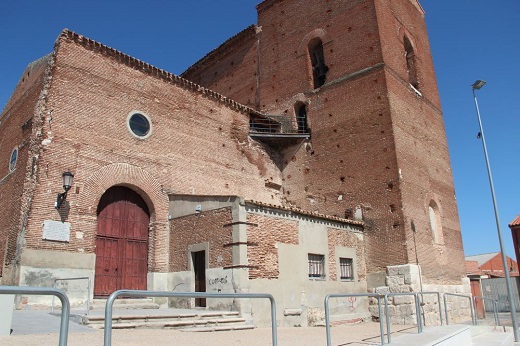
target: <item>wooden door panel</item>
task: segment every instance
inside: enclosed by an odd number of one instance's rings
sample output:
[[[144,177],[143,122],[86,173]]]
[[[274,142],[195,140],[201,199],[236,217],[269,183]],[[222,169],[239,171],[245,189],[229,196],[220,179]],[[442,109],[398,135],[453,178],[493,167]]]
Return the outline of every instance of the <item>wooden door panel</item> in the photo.
[[[96,267],[94,296],[106,296],[119,289],[146,290],[146,283],[148,268],[148,239],[149,213],[145,202],[136,192],[124,187],[112,187],[105,192],[98,207],[98,221],[96,245]]]
[[[125,249],[124,274],[122,277],[123,281],[123,288],[141,290],[146,290],[147,258],[147,244],[143,242],[129,241],[125,241]]]
[[[482,319],[486,318],[485,317],[485,312],[484,303],[482,299],[476,299],[475,304],[477,306],[475,306],[477,318]],[[476,297],[481,297],[482,295],[480,287],[480,281],[476,280],[471,280],[470,282],[471,292],[473,297],[478,296]]]
[[[98,253],[96,257],[96,267],[95,290],[99,295],[108,295],[117,289],[117,283],[120,281],[118,268],[120,261],[117,250],[119,246],[117,239],[103,238],[98,238],[96,241],[96,245]]]

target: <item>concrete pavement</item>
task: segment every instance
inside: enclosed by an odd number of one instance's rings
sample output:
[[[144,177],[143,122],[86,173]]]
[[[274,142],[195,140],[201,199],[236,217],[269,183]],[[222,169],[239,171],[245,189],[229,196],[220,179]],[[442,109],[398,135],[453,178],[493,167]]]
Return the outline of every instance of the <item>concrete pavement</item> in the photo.
[[[270,328],[256,328],[251,330],[246,330],[215,332],[187,332],[169,329],[137,329],[113,330],[112,337],[112,345],[137,345],[193,345],[260,346],[271,345],[272,336]],[[57,345],[59,339],[60,317],[41,310],[14,310],[12,327],[13,331],[11,336],[0,337],[0,345]],[[331,328],[332,343],[337,346],[344,345],[354,346],[359,345],[377,345],[381,343],[379,327],[379,323],[370,322],[350,325],[339,325]],[[326,329],[322,327],[279,327],[277,331],[278,335],[278,346],[307,346],[326,345]],[[69,326],[68,345],[88,346],[103,345],[103,330],[96,330],[70,321]],[[417,334],[417,328],[413,326],[399,326],[391,325],[392,341],[396,342],[400,336]],[[483,324],[488,322],[480,321]]]
[[[256,328],[252,330],[221,332],[186,332],[169,329],[139,329],[113,330],[112,337],[112,345],[155,345],[193,345],[260,346],[271,345],[272,336],[270,328]],[[60,316],[51,315],[48,311],[30,310],[14,310],[12,328],[14,333],[10,336],[0,337],[0,345],[57,345],[59,338]],[[333,345],[380,345],[379,323],[371,323],[335,326],[331,330]],[[279,346],[289,345],[308,346],[326,345],[326,329],[322,327],[310,327],[306,328],[290,327],[277,328]],[[69,325],[68,345],[88,346],[103,345],[103,330],[95,330],[71,321]],[[417,333],[416,327],[410,326],[392,326],[392,336],[409,333]]]

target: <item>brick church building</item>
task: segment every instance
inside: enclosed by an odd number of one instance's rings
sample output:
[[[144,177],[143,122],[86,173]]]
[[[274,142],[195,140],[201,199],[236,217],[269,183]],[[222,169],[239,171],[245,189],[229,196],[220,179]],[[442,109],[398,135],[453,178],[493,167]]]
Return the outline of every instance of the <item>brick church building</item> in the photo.
[[[57,38],[53,52],[28,65],[0,116],[0,254],[2,285],[51,286],[54,278],[89,277],[95,282],[90,297],[105,297],[116,289],[235,292],[268,292],[275,295],[283,325],[311,324],[323,308],[323,297],[326,293],[370,291],[382,286],[394,290],[452,289],[468,291],[455,193],[441,108],[422,6],[415,0],[353,0],[331,1],[299,0],[264,0],[257,6],[258,21],[214,49],[179,77],[66,29]],[[228,307],[232,303],[211,299],[174,302],[186,306]],[[350,307],[344,318],[365,316],[369,303],[361,301]],[[248,302],[236,307],[246,314],[263,310],[259,303]],[[75,178],[64,193],[62,176]],[[388,268],[397,275],[405,275],[403,280],[393,278]]]

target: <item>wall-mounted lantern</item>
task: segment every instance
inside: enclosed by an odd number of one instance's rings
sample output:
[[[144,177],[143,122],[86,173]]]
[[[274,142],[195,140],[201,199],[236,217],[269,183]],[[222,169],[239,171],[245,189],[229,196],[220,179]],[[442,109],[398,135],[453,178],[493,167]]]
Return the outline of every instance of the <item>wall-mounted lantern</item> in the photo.
[[[62,193],[58,193],[56,202],[55,203],[55,208],[59,210],[61,206],[66,199],[67,193],[70,189],[72,185],[74,176],[71,172],[64,172],[62,175],[64,192]]]

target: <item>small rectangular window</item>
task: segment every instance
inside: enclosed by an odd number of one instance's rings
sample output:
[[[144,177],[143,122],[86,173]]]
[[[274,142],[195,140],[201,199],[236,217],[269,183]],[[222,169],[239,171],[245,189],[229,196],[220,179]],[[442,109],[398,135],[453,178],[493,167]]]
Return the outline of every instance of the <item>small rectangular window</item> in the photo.
[[[308,272],[309,278],[323,278],[325,277],[324,266],[324,255],[314,254],[308,254],[308,264],[309,270]]]
[[[350,258],[340,258],[340,274],[341,272],[340,279],[343,280],[352,280],[354,279],[353,268],[353,260]]]

